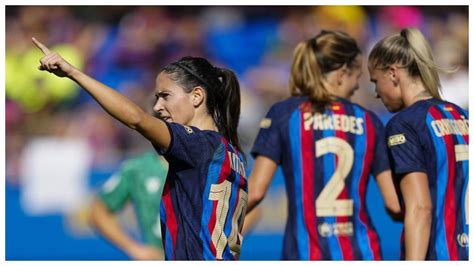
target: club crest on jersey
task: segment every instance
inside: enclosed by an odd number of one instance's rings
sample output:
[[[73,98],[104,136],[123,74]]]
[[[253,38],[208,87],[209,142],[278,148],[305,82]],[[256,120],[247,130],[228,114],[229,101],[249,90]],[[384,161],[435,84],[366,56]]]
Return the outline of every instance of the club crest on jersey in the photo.
[[[262,119],[260,123],[260,127],[266,129],[270,127],[272,122],[272,120],[268,118],[263,118],[265,119]]]
[[[184,126],[185,129],[188,134],[192,134],[193,132],[192,128],[188,126]]]
[[[458,244],[462,247],[464,247],[468,246],[469,238],[467,234],[465,233],[461,233],[463,234],[458,234],[457,236],[457,240]]]
[[[388,142],[389,147],[402,144],[406,142],[406,138],[405,138],[404,134],[397,134],[389,137]]]

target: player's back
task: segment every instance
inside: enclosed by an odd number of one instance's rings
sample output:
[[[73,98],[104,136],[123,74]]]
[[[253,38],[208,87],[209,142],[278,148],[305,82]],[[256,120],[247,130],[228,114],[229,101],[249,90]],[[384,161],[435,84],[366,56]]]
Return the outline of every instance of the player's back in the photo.
[[[393,171],[398,176],[411,172],[425,172],[428,177],[433,208],[430,243],[428,248],[427,259],[432,260],[466,260],[468,256],[468,195],[467,191],[468,185],[468,146],[469,142],[468,129],[468,112],[451,103],[435,99],[430,99],[417,102],[400,112],[389,121],[387,128],[389,147]]]
[[[169,163],[169,171],[163,192],[161,214],[164,243],[166,258],[176,260],[233,260],[238,259],[240,253],[241,239],[240,232],[247,203],[247,183],[243,158],[236,148],[217,132],[188,127],[170,122],[169,127],[172,133],[172,139],[169,149],[163,154]]]
[[[262,128],[253,150],[253,155],[263,155],[282,165],[289,199],[288,211],[289,215],[284,238],[283,259],[322,260],[365,260],[380,259],[380,248],[378,238],[366,211],[365,201],[368,178],[371,173],[377,174],[389,168],[385,145],[383,125],[375,115],[358,105],[343,99],[339,99],[327,106],[323,112],[314,111],[313,104],[305,97],[294,97],[275,104],[261,124]]]

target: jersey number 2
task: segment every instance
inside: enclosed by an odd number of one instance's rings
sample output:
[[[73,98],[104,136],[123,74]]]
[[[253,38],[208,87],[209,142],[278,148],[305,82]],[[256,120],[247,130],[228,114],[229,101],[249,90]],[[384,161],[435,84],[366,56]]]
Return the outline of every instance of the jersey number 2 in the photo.
[[[245,212],[247,205],[247,194],[244,190],[240,189],[239,197],[236,209],[232,218],[232,229],[229,237],[226,236],[224,232],[224,228],[229,208],[229,204],[232,188],[232,183],[226,179],[222,183],[211,185],[209,199],[213,201],[217,201],[216,216],[216,223],[213,230],[211,238],[213,243],[216,248],[216,259],[222,259],[223,252],[227,244],[228,244],[231,251],[236,254],[240,254],[242,236],[239,234],[243,225],[243,219],[241,219],[241,223],[238,225],[238,220]],[[237,241],[239,237],[240,241]]]
[[[329,137],[316,141],[315,146],[317,158],[326,154],[331,153],[335,154],[338,159],[338,164],[333,174],[328,182],[319,195],[315,202],[316,216],[320,217],[335,216],[341,217],[342,216],[353,216],[353,200],[349,199],[337,199],[340,194],[343,190],[345,185],[344,181],[349,173],[352,167],[354,159],[354,152],[352,147],[345,140],[335,137]]]

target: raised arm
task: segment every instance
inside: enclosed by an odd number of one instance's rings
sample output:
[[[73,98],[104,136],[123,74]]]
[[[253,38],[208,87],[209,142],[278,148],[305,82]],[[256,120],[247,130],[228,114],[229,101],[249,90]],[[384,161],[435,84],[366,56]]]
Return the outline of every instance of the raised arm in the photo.
[[[66,77],[74,81],[91,95],[103,108],[106,112],[119,121],[140,133],[154,144],[164,150],[168,148],[171,138],[170,133],[165,122],[145,112],[137,105],[115,90],[96,80],[77,69],[66,61],[58,54],[49,50],[46,46],[34,38],[32,38],[33,43],[45,54],[40,60],[39,70],[52,73],[59,77]]]

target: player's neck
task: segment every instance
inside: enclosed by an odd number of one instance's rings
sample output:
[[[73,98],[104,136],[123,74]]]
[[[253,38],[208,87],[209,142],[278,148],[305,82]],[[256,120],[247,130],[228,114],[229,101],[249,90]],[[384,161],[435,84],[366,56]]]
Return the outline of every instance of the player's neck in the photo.
[[[408,107],[421,100],[424,100],[432,98],[432,96],[424,87],[422,83],[418,80],[420,82],[416,82],[408,84],[403,91],[403,93],[402,97],[405,107]]]
[[[196,116],[189,124],[189,126],[192,126],[200,129],[201,130],[205,130],[218,131],[218,129],[214,121],[211,116],[207,115],[203,115],[201,116]]]

